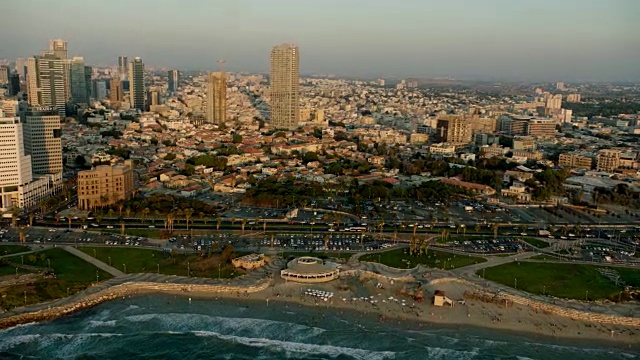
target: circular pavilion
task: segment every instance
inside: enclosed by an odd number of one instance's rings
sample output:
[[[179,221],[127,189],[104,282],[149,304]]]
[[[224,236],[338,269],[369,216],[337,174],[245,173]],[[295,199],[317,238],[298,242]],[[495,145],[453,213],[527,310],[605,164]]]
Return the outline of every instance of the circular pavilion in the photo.
[[[338,265],[330,262],[326,262],[319,258],[307,256],[303,256],[292,260],[288,263],[286,269],[281,270],[281,277],[288,281],[308,283],[315,283],[332,281],[339,277],[339,272]]]

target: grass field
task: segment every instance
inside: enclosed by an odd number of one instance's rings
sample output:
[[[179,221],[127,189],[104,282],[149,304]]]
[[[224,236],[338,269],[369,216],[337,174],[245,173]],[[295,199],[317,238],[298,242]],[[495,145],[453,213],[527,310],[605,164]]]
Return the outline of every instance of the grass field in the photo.
[[[416,267],[419,264],[427,267],[445,269],[453,269],[487,261],[482,258],[464,255],[458,255],[429,249],[427,255],[413,256],[408,254],[409,248],[402,248],[384,252],[364,255],[360,257],[361,261],[377,262],[391,267],[404,269]]]
[[[10,245],[0,244],[0,256],[9,255],[24,252],[31,251],[31,248],[27,246],[19,245]]]
[[[24,264],[46,270],[50,264],[56,278],[44,278],[28,284],[8,286],[0,290],[2,294],[0,298],[0,307],[6,309],[25,305],[25,297],[27,305],[55,299],[83,290],[98,279],[102,281],[111,278],[112,276],[90,264],[60,248],[53,248],[22,257],[16,256],[9,259],[13,263],[20,264],[24,258]],[[16,269],[11,267],[13,275]]]
[[[537,248],[543,249],[548,247],[551,245],[547,242],[536,238],[531,238],[523,237],[525,238],[521,238],[521,240]]]
[[[14,275],[15,277],[16,273],[16,268],[12,266],[6,265],[0,265],[0,276]],[[18,269],[18,274],[22,274],[27,273],[29,272],[22,269]]]
[[[477,273],[482,277],[483,272],[486,279],[535,294],[545,294],[564,298],[584,300],[595,300],[615,297],[623,289],[598,272],[596,266],[588,265],[523,262],[514,262],[485,269]],[[640,283],[640,270],[615,268],[623,280],[630,285]]]
[[[202,257],[195,254],[184,255],[186,254],[164,253],[156,250],[118,247],[79,247],[80,250],[90,255],[107,264],[109,264],[118,269],[124,271],[126,265],[126,273],[157,273],[158,269],[161,274],[171,275],[188,276],[191,270],[191,276],[199,277],[218,278],[219,274],[222,278],[229,278],[241,275],[244,273],[235,268],[230,264],[221,264],[220,271],[220,275],[218,265],[221,259],[219,254],[215,254],[210,258]]]

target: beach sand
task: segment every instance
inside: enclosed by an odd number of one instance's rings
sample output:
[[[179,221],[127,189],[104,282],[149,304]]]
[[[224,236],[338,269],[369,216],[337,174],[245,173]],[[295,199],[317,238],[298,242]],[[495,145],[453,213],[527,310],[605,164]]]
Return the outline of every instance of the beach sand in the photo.
[[[352,310],[377,318],[382,322],[391,322],[400,323],[407,320],[421,324],[426,327],[436,324],[445,324],[451,326],[473,326],[561,339],[596,340],[600,342],[610,342],[621,343],[633,349],[640,349],[640,328],[613,325],[582,321],[536,311],[526,306],[510,304],[506,306],[463,298],[466,291],[471,290],[467,286],[457,283],[440,284],[437,289],[426,286],[421,287],[426,296],[420,304],[401,292],[408,284],[381,280],[362,280],[356,277],[347,277],[330,283],[310,284],[280,282],[260,292],[244,294],[222,293],[217,294],[189,293],[189,296],[260,300],[265,301],[265,306],[273,302],[294,304],[312,307]],[[454,306],[447,305],[440,307],[434,306],[432,296],[435,290],[444,291],[448,297],[454,300]],[[307,288],[331,292],[335,295],[326,301],[320,298],[303,294]],[[378,282],[382,285],[382,289],[377,287]],[[465,300],[461,304],[458,300]]]

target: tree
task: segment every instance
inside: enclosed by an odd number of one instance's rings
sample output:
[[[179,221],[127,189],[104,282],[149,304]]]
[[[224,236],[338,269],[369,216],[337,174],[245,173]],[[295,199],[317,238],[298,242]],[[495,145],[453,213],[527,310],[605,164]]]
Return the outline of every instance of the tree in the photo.
[[[150,142],[152,145],[157,146],[158,144],[158,139],[154,137],[154,138],[151,139]]]
[[[235,145],[236,144],[242,143],[243,139],[242,135],[233,133],[235,134],[232,135],[232,141]]]
[[[76,165],[80,166],[84,166],[86,165],[86,161],[85,157],[81,155],[77,155],[74,162],[75,162]]]
[[[192,176],[195,172],[195,166],[190,164],[185,164],[184,170],[183,171],[184,175],[188,176]]]
[[[186,228],[188,232],[189,229],[189,223],[193,214],[194,210],[190,208],[184,210],[184,214],[186,223]]]
[[[317,161],[318,161],[318,157],[317,153],[312,151],[308,151],[303,155],[302,160],[305,164],[310,162]]]
[[[172,153],[168,153],[164,158],[164,160],[171,161],[176,159],[176,155]]]
[[[164,140],[163,139],[162,144],[166,146],[170,146],[174,145],[174,142],[172,140],[166,139],[168,140]]]
[[[233,246],[229,244],[227,244],[223,249],[221,253],[221,262],[226,264],[230,262],[234,255],[235,250]]]

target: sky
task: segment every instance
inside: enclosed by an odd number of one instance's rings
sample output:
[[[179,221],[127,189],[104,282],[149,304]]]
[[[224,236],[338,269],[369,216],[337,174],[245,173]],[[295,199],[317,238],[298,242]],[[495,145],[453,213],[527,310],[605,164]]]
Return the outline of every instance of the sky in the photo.
[[[69,56],[84,56],[87,64],[115,65],[118,55],[141,56],[147,65],[188,70],[212,70],[217,68],[216,60],[225,59],[228,71],[268,72],[270,47],[280,43],[295,43],[300,47],[302,73],[360,77],[450,77],[458,79],[554,81],[640,81],[640,0],[259,0],[7,0],[0,23],[0,57],[13,59],[37,54],[48,46],[48,39],[61,38],[68,41]]]

